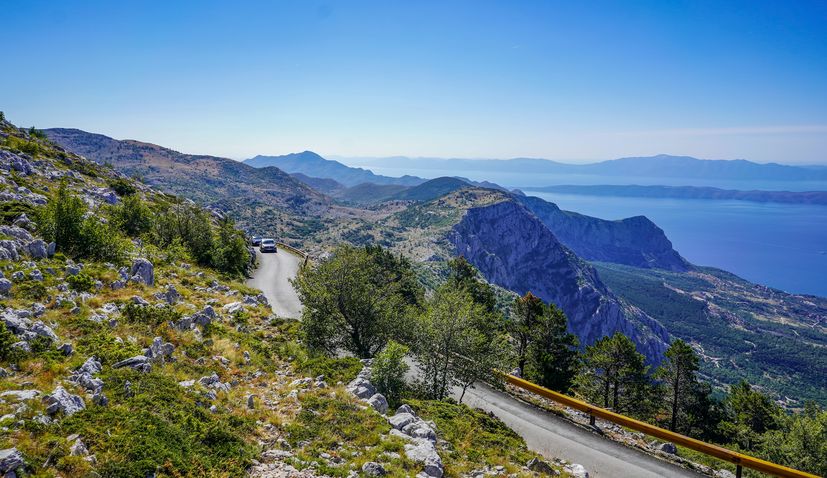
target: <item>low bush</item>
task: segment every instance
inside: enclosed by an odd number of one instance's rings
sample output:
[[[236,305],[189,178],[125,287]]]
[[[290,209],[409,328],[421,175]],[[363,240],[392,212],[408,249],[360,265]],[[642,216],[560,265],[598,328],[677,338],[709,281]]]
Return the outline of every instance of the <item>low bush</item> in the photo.
[[[405,376],[409,368],[408,364],[404,361],[409,348],[394,341],[391,341],[382,352],[375,357],[372,366],[372,371],[371,380],[379,392],[385,395],[391,407],[395,408],[400,405],[399,401],[406,388]]]
[[[48,292],[45,285],[40,281],[27,280],[27,281],[21,282],[15,285],[15,289],[16,295],[22,298],[36,301],[45,299],[48,295]]]
[[[91,277],[83,272],[81,272],[73,276],[70,276],[66,279],[69,286],[72,289],[79,292],[89,292],[93,289],[95,284],[95,280]]]
[[[137,190],[131,181],[123,178],[117,178],[109,182],[109,186],[117,195],[122,197],[129,196],[135,194]]]
[[[182,314],[167,306],[161,307],[143,306],[130,302],[122,310],[123,315],[128,323],[148,325],[152,327],[156,327],[164,323],[179,320]]]
[[[35,220],[45,240],[56,242],[56,249],[70,257],[120,263],[125,260],[127,245],[122,236],[108,224],[103,224],[95,214],[87,214],[87,207],[81,198],[70,192],[65,181],[46,205],[36,211]]]
[[[300,372],[305,375],[316,376],[323,375],[326,381],[332,384],[339,382],[346,383],[354,379],[362,368],[360,360],[354,357],[337,357],[333,358],[321,355],[309,357],[298,366]]]

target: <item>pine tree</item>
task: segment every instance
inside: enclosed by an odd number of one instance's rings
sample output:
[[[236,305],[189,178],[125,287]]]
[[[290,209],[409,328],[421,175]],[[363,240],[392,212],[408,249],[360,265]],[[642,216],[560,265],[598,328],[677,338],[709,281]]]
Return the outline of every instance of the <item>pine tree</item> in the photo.
[[[587,347],[583,358],[584,370],[576,379],[578,391],[588,400],[620,413],[632,413],[640,416],[647,415],[652,392],[644,361],[644,356],[636,351],[635,344],[626,336],[618,332],[610,337],[604,337]]]
[[[666,351],[664,362],[657,372],[655,376],[663,381],[665,390],[670,408],[670,421],[669,430],[678,431],[679,417],[685,415],[688,408],[693,399],[693,394],[698,388],[697,373],[699,361],[697,356],[690,346],[681,340],[675,340]],[[684,422],[688,421],[684,418]]]

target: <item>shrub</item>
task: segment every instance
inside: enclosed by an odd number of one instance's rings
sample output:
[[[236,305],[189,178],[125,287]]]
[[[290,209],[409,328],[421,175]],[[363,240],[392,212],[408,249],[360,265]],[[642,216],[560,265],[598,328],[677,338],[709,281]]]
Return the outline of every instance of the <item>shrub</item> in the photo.
[[[12,151],[24,153],[35,156],[42,152],[43,148],[40,144],[34,141],[30,141],[14,136],[9,136],[4,140],[4,145]]]
[[[396,407],[406,387],[405,375],[409,368],[408,364],[404,360],[409,348],[394,341],[390,341],[384,350],[375,356],[372,367],[371,381],[381,393],[385,395],[392,408]]]
[[[44,131],[38,129],[33,126],[29,129],[28,133],[31,137],[36,138],[43,140],[47,140],[48,138]]]
[[[211,266],[214,246],[214,241],[210,219],[206,212],[192,205],[181,204],[173,206],[157,215],[157,218],[153,225],[151,236],[152,241],[163,248],[172,244],[177,240],[188,248],[192,257],[201,266]]]
[[[135,194],[137,190],[130,180],[123,178],[117,178],[109,183],[109,186],[117,195],[122,197],[129,196]]]
[[[324,375],[326,381],[332,383],[336,383],[340,381],[346,383],[354,379],[362,368],[361,362],[356,357],[350,357],[332,358],[321,355],[310,358],[300,364],[298,368],[301,373],[314,376]]]
[[[44,207],[37,210],[35,216],[35,220],[45,240],[56,242],[56,250],[74,258],[80,258],[120,263],[125,259],[126,245],[122,237],[107,224],[103,224],[95,215],[87,215],[87,208],[84,202],[76,195],[70,192],[65,182],[62,183],[54,197]]]
[[[70,276],[66,279],[70,287],[74,290],[80,292],[87,292],[91,291],[94,287],[95,280],[88,275],[83,272],[81,272],[73,276]]]
[[[47,289],[43,283],[39,281],[26,281],[17,284],[16,287],[17,294],[22,298],[33,300],[38,300],[45,299],[48,295]]]
[[[129,301],[122,312],[127,321],[133,323],[149,325],[155,327],[166,322],[175,321],[181,319],[181,313],[176,311],[170,307],[166,306],[162,307],[146,306],[141,306]]]
[[[124,197],[120,205],[113,207],[112,212],[112,220],[117,228],[129,236],[139,236],[149,232],[152,227],[152,213],[144,201],[137,194]]]
[[[218,239],[215,244],[215,248],[212,254],[213,264],[216,269],[222,272],[235,276],[242,276],[248,271],[251,257],[242,232],[234,228],[232,222],[228,221],[222,221],[218,231]]]
[[[18,341],[17,337],[12,332],[8,330],[4,322],[0,321],[0,361],[6,362],[9,361],[15,361],[19,350],[11,346]]]
[[[8,201],[0,203],[0,222],[7,224],[10,224],[22,214],[26,214],[30,216],[34,214],[35,208],[31,205],[23,201]]]

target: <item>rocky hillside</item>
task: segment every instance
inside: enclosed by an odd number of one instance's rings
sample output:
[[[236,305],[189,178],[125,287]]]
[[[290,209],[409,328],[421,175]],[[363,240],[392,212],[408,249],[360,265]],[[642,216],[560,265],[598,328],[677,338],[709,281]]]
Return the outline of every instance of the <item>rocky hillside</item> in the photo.
[[[50,139],[68,150],[101,164],[110,164],[118,171],[141,180],[147,184],[162,190],[186,197],[222,213],[228,213],[251,232],[269,235],[299,235],[318,226],[316,218],[352,216],[352,211],[335,206],[330,199],[275,167],[255,168],[230,159],[209,156],[184,154],[156,145],[130,140],[119,140],[75,129],[47,129],[46,133]]]
[[[357,359],[310,357],[298,340],[296,323],[276,319],[261,292],[239,283],[239,274],[218,272],[226,243],[220,219],[185,202],[49,143],[36,131],[23,131],[0,119],[0,426],[0,472],[3,476],[104,477],[249,476],[255,478],[389,476],[534,476],[534,470],[566,475],[561,461],[551,465],[527,450],[522,439],[496,419],[460,404],[416,400],[394,412],[365,379],[370,374]],[[181,233],[194,225],[199,222],[195,238],[184,235],[166,244],[158,238],[166,232]],[[194,245],[208,240],[214,234],[212,257],[196,257]],[[78,227],[76,235],[57,232],[52,225]],[[181,206],[192,216],[174,216]],[[143,228],[141,234],[130,232],[132,226]]]
[[[698,267],[685,273],[643,269],[599,262],[596,267],[601,277],[615,293],[644,310],[666,326],[672,336],[680,338],[691,344],[701,358],[701,369],[705,376],[718,386],[732,385],[742,378],[772,394],[789,407],[799,407],[807,400],[814,400],[823,405],[827,404],[827,355],[823,353],[827,343],[827,299],[811,296],[795,295],[748,282],[732,274],[714,268]]]
[[[657,268],[675,271],[685,271],[689,269],[689,263],[674,250],[664,231],[643,215],[615,221],[604,220],[572,212],[562,210],[554,204],[532,196],[516,196],[517,200],[532,212],[551,230],[558,239],[584,259],[594,261],[610,262],[644,268]]]

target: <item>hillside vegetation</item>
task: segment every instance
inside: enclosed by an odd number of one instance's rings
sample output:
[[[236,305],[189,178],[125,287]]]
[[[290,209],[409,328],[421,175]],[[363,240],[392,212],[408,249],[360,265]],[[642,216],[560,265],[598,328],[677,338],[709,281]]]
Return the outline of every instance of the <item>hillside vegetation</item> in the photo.
[[[406,440],[393,435],[386,417],[344,388],[363,367],[355,358],[334,358],[312,353],[303,345],[295,322],[275,318],[263,295],[241,283],[253,259],[242,234],[227,219],[68,152],[46,140],[41,131],[17,129],[0,116],[0,306],[0,446],[4,476],[123,477],[170,476],[341,477],[365,474],[380,467],[390,476],[414,476],[425,466],[403,454]],[[532,476],[525,463],[536,456],[527,451],[522,440],[493,418],[454,403],[412,402],[421,417],[446,427],[438,445],[445,453],[445,475],[454,477],[471,470],[509,469],[516,476]],[[491,433],[475,439],[474,429],[488,429]]]
[[[805,401],[814,400],[823,405],[827,404],[827,355],[823,352],[827,344],[827,330],[821,320],[827,313],[827,300],[811,296],[797,296],[752,284],[726,272],[711,268],[699,268],[685,275],[657,270],[644,270],[600,262],[596,267],[601,277],[611,289],[664,324],[673,336],[690,342],[702,358],[700,370],[718,385],[730,385],[744,379],[765,389],[790,406],[802,406]]]

